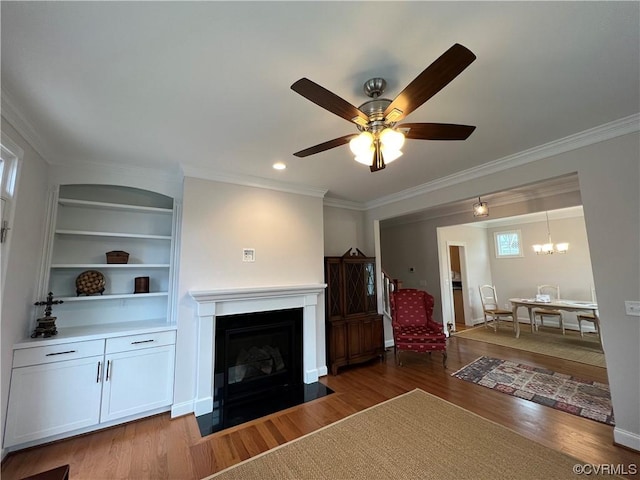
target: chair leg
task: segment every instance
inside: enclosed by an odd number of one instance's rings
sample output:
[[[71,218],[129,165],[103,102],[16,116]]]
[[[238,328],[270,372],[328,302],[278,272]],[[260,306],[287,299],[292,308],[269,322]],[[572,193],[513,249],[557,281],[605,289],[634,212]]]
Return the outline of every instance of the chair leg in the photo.
[[[560,325],[562,330],[562,334],[565,335],[564,319],[562,314],[561,312],[559,319]]]
[[[443,351],[443,365],[446,369],[447,356],[447,352],[445,351]]]
[[[577,319],[578,321],[579,327],[579,331],[582,338],[584,338],[584,334],[581,326],[581,321],[579,315]]]

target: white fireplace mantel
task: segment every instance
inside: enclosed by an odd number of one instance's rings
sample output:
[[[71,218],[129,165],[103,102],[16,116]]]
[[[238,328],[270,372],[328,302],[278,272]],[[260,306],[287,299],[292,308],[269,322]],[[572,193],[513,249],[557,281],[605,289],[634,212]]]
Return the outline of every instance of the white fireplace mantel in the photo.
[[[325,366],[318,367],[316,347],[318,327],[317,309],[318,297],[326,288],[326,284],[299,285],[222,289],[189,292],[190,296],[197,302],[198,330],[197,374],[196,396],[194,410],[197,416],[213,411],[213,385],[215,350],[215,327],[216,317],[246,313],[295,308],[303,308],[303,383],[313,383],[317,381],[321,371],[327,371]]]

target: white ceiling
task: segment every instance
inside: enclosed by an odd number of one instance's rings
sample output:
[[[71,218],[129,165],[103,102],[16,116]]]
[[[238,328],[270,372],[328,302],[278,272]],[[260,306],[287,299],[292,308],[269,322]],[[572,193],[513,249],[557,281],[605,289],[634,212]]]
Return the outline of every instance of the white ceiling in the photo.
[[[177,173],[183,168],[232,175],[247,175],[328,189],[327,197],[358,202],[367,202],[542,145],[640,112],[640,2],[73,2],[1,2],[2,99],[28,131],[30,140],[49,163],[95,162],[156,168]],[[308,77],[356,106],[367,100],[361,89],[366,79],[379,75],[388,81],[387,97],[392,98],[455,42],[467,46],[478,59],[432,99],[408,116],[406,121],[460,123],[478,126],[469,139],[462,142],[406,141],[403,157],[376,174],[353,160],[347,145],[300,160],[291,153],[356,131],[352,124],[324,110],[289,89],[300,77]],[[284,161],[289,167],[282,172],[270,168],[275,161]]]

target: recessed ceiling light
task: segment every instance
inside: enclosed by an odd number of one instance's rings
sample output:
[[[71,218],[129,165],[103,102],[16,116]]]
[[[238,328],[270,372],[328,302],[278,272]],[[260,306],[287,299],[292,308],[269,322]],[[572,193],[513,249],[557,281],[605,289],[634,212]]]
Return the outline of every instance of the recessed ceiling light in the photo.
[[[282,162],[277,162],[273,164],[273,168],[277,170],[282,170],[286,169],[286,164]]]

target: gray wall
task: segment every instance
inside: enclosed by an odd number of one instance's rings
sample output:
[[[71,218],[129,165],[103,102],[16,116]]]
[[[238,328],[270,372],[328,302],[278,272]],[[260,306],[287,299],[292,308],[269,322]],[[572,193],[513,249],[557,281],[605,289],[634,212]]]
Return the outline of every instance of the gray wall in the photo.
[[[602,332],[616,422],[614,437],[617,442],[640,450],[640,340],[640,322],[637,317],[625,315],[624,300],[638,300],[640,296],[640,151],[640,135],[636,132],[570,151],[495,172],[486,176],[448,186],[407,199],[373,208],[366,212],[366,231],[374,238],[375,222],[469,198],[486,193],[502,191],[519,186],[573,173],[578,174],[594,280],[602,319]],[[530,212],[564,207],[572,204],[552,205],[539,202]],[[437,256],[437,248],[429,252],[433,259]],[[508,213],[512,215],[529,212],[521,211]],[[429,234],[432,239],[436,232]]]

